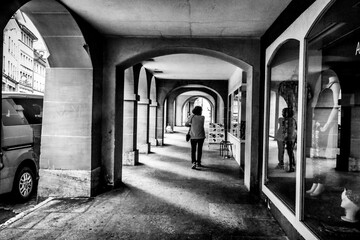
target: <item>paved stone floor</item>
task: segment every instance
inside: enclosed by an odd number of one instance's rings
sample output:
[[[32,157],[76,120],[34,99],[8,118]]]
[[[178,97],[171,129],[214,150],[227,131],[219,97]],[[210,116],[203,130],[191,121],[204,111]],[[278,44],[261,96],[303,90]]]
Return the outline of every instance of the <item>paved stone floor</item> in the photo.
[[[287,239],[283,231],[265,207],[255,198],[248,193],[243,185],[242,174],[236,162],[232,159],[224,159],[220,157],[217,149],[213,146],[204,145],[203,161],[204,167],[197,170],[191,170],[189,143],[185,142],[185,129],[180,129],[175,133],[166,135],[165,146],[152,148],[152,153],[140,156],[140,166],[123,167],[123,187],[107,192],[93,198],[77,199],[52,199],[16,221],[6,223],[0,229],[0,239],[149,239]]]
[[[37,205],[36,194],[28,201],[26,202],[19,202],[15,200],[11,194],[7,193],[8,194],[4,194],[0,195],[0,224],[4,223],[5,222],[16,215],[17,214],[21,213],[30,209]]]

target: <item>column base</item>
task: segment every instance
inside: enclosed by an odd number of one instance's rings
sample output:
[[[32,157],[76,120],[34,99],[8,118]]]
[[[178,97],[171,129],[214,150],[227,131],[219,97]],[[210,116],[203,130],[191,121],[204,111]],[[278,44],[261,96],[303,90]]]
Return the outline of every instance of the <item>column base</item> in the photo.
[[[139,145],[138,144],[139,149],[139,153],[144,154],[148,154],[150,151],[150,145],[152,144],[148,143],[143,144]]]
[[[164,143],[163,139],[156,139],[158,145],[156,146],[163,146],[164,144]]]
[[[39,172],[40,177],[38,187],[38,197],[42,198],[49,197],[61,197],[65,198],[76,197],[90,197],[94,195],[98,192],[100,185],[100,175],[101,171],[100,167],[91,171],[83,170],[60,170],[40,169]]]
[[[123,165],[126,166],[134,166],[138,164],[139,162],[139,150],[134,150],[136,151],[126,152],[123,154]]]
[[[163,144],[163,139],[158,139],[152,138],[154,139],[150,139],[149,142],[151,146],[162,146]]]
[[[158,146],[158,144],[157,139],[153,138],[148,140],[150,141],[149,142],[151,146]]]

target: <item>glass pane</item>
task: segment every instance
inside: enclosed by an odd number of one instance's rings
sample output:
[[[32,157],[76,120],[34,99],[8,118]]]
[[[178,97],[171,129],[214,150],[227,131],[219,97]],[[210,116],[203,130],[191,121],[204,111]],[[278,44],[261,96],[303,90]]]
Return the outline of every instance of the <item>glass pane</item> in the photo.
[[[17,105],[21,105],[23,108],[25,117],[29,123],[30,124],[41,124],[42,122],[42,108],[43,102],[42,104],[42,99],[34,99],[14,98],[13,100]]]
[[[304,221],[322,239],[360,239],[360,225],[354,222],[359,221],[360,195],[360,75],[360,17],[360,10],[358,1],[336,1],[327,12],[317,23],[309,35],[307,55],[307,73],[306,80],[314,97],[308,99],[306,107],[306,137],[305,148],[306,164],[304,202]]]
[[[239,118],[240,117],[239,110],[240,105],[239,102],[240,98],[239,91],[237,90],[232,94],[233,98],[233,103],[231,107],[232,108],[231,127],[231,131],[232,135],[236,137],[240,137],[240,136],[239,129],[240,131]]]
[[[4,126],[9,126],[22,125],[27,124],[23,112],[24,109],[19,105],[17,105],[10,99],[3,99],[2,102],[2,121]]]
[[[290,40],[281,46],[272,61],[269,67],[270,84],[269,85],[269,97],[268,122],[269,126],[268,139],[267,166],[267,177],[266,186],[282,199],[291,210],[295,211],[295,198],[296,180],[295,175],[297,143],[296,145],[297,133],[297,124],[298,110],[297,106],[298,96],[298,76],[299,54],[299,42],[295,40]]]

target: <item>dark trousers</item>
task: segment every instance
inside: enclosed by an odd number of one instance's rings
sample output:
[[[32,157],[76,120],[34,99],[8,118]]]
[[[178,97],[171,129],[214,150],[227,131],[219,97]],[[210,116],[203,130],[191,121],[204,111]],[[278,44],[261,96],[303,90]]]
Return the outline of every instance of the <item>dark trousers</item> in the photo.
[[[284,156],[285,146],[287,151],[289,158],[289,163],[290,167],[291,167],[295,166],[295,158],[294,153],[295,141],[277,141],[278,145],[278,157],[279,163],[280,165],[284,165]]]
[[[191,157],[192,163],[196,163],[201,164],[202,151],[204,140],[205,139],[191,139]],[[197,160],[196,157],[196,149],[197,151]]]

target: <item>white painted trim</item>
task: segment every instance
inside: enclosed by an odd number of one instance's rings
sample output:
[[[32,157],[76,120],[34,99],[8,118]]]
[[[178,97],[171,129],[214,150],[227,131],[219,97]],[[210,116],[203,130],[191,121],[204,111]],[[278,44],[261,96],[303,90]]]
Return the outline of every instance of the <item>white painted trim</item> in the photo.
[[[288,207],[275,195],[265,186],[263,186],[263,192],[268,198],[277,208],[282,214],[303,237],[307,240],[318,240],[314,233],[313,233],[307,228],[305,224],[298,220],[296,216],[294,215],[292,211],[290,211]]]
[[[331,2],[333,0],[317,0],[296,19],[271,45],[266,49],[265,62],[265,97],[264,101],[265,111],[264,117],[265,117],[264,125],[263,148],[262,185],[262,191],[279,210],[283,215],[305,239],[318,239],[314,233],[306,227],[306,225],[302,222],[303,218],[303,199],[304,169],[303,157],[304,141],[304,128],[305,118],[304,114],[305,110],[304,104],[305,100],[305,82],[304,84],[305,77],[306,45],[305,38],[311,27],[318,17]],[[281,45],[286,41],[291,39],[298,40],[300,45],[299,54],[299,92],[301,97],[298,98],[298,134],[297,138],[299,152],[297,150],[296,185],[295,214],[273,193],[265,186],[267,175],[267,168],[268,128],[269,94],[268,90],[269,86],[268,79],[268,65],[273,56]]]

